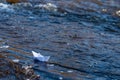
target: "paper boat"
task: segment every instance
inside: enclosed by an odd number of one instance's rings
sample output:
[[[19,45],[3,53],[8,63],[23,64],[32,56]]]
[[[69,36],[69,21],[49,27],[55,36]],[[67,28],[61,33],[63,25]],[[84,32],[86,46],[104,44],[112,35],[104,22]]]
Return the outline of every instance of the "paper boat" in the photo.
[[[39,60],[37,61],[47,62],[50,58],[50,56],[44,56],[41,54],[34,51],[32,51],[32,53],[34,57],[34,59]]]

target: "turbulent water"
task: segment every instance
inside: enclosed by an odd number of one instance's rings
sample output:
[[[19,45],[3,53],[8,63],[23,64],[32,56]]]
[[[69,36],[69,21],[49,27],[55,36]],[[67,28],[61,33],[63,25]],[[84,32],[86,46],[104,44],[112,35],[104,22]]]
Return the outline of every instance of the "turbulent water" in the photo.
[[[42,63],[42,64],[33,64],[38,66],[40,66],[35,69],[37,73],[41,75],[41,80],[120,80],[120,0],[40,0],[42,1],[36,0],[31,0],[25,3],[19,3],[10,5],[5,2],[1,0],[0,7],[0,46],[7,45],[11,46],[7,49],[0,49],[1,52],[7,52],[8,58],[12,59],[17,58],[24,62],[28,64],[33,65],[32,51],[40,52],[41,54],[51,56],[51,57],[47,64]]]

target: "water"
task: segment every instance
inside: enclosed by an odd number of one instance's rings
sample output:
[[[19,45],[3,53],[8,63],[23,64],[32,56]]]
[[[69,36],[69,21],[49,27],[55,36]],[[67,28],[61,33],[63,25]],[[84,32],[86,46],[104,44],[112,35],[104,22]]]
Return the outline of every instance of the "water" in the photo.
[[[20,60],[29,64],[33,64],[32,54],[31,51],[41,52],[41,54],[51,56],[50,60],[47,65],[45,64],[39,64],[39,67],[35,68],[36,72],[41,75],[41,80],[58,80],[62,78],[65,80],[82,80],[80,79],[87,80],[119,80],[120,78],[120,41],[120,18],[119,13],[120,8],[120,4],[119,0],[86,0],[88,1],[80,0],[49,0],[41,1],[39,5],[38,2],[30,0],[33,3],[22,3],[11,5],[5,3],[1,3],[0,6],[0,44],[5,44],[11,47],[7,49],[0,49],[1,52],[5,51],[9,53],[4,55],[9,55],[8,59],[9,58],[16,58],[15,55],[19,56]],[[67,71],[72,71],[71,74]],[[48,5],[49,2],[52,5]]]

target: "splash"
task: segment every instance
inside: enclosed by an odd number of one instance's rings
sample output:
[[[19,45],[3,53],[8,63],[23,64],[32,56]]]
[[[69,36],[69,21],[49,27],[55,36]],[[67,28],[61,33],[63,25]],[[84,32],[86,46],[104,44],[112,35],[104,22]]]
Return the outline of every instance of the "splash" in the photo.
[[[55,11],[56,12],[58,8],[55,4],[49,3],[45,4],[42,4],[36,5],[33,7],[38,8],[42,8],[49,11]]]
[[[116,10],[116,15],[119,16],[120,16],[120,10],[118,10],[117,12]]]
[[[8,4],[0,3],[0,11],[13,12],[14,11],[13,6]]]

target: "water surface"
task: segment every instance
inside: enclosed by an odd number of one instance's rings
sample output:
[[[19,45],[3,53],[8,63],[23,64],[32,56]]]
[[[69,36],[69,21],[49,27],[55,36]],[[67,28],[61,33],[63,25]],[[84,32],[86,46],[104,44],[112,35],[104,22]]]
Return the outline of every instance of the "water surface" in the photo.
[[[88,1],[82,0],[46,0],[44,1],[40,1],[39,3],[35,1],[29,1],[32,3],[22,3],[11,5],[6,3],[0,3],[0,45],[8,45],[11,47],[7,49],[1,49],[0,52],[7,52],[10,54],[3,54],[5,55],[9,55],[8,58],[19,58],[14,56],[18,55],[21,61],[26,62],[33,65],[34,61],[33,60],[31,51],[33,50],[42,54],[52,56],[48,62],[50,64],[34,64],[40,66],[35,68],[36,72],[41,75],[41,80],[57,80],[61,79],[61,77],[65,80],[82,80],[80,79],[87,80],[119,80],[120,78],[120,41],[120,4],[119,0],[86,0]],[[46,8],[40,5],[46,5],[49,3],[55,6],[50,6]]]

